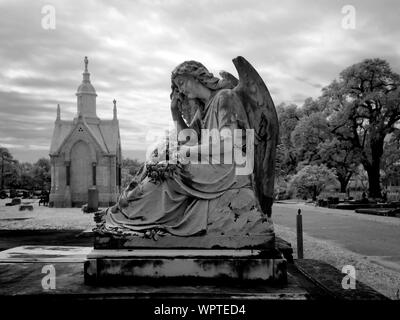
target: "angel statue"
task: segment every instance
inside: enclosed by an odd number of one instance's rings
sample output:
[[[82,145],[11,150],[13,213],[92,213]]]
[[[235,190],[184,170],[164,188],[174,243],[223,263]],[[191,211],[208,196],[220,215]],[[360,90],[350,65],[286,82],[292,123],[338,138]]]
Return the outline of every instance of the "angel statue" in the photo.
[[[171,76],[171,112],[176,128],[178,144],[148,161],[130,184],[120,195],[116,205],[99,212],[95,216],[97,227],[96,231],[101,234],[141,236],[156,239],[169,235],[184,237],[201,236],[248,236],[259,235],[270,239],[274,237],[273,225],[270,218],[273,199],[275,152],[278,135],[278,122],[275,107],[265,84],[255,69],[241,56],[232,60],[239,74],[239,80],[227,72],[220,73],[222,78],[215,77],[203,64],[195,61],[185,61],[174,69]],[[245,155],[251,164],[252,171],[237,173],[243,162],[239,163],[234,154]],[[210,145],[208,136],[201,134],[204,130],[221,133]],[[251,133],[254,139],[248,139]],[[181,137],[190,136],[190,140]]]

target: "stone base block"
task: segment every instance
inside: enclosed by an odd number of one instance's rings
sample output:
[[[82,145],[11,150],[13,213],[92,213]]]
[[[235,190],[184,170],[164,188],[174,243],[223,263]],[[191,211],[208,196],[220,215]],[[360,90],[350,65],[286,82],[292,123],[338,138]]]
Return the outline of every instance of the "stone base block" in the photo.
[[[95,249],[89,254],[85,263],[84,272],[86,284],[104,284],[151,283],[170,282],[176,284],[181,283],[185,285],[199,283],[227,283],[249,281],[264,281],[271,284],[287,284],[286,261],[279,253],[264,252],[260,250],[236,250],[232,249],[220,250],[172,249],[100,250]]]
[[[274,251],[276,247],[275,240],[275,236],[272,232],[271,234],[255,235],[248,236],[238,235],[231,236],[227,235],[210,235],[208,234],[200,236],[182,237],[170,235],[166,235],[162,237],[157,241],[151,238],[146,238],[137,236],[127,237],[118,237],[110,235],[95,235],[94,244],[94,249],[165,249],[253,249],[267,251]]]

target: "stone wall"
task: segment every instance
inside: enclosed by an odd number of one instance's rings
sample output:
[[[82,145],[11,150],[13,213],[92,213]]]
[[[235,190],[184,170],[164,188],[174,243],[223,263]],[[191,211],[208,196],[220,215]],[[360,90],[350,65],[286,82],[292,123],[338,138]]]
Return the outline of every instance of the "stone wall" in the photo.
[[[87,188],[97,187],[99,193],[99,206],[106,207],[115,204],[119,193],[119,189],[116,183],[116,156],[112,155],[105,155],[99,150],[95,150],[96,159],[95,163],[83,145],[80,141],[71,148],[73,154],[68,155],[64,152],[57,156],[53,156],[51,159],[52,184],[50,198],[50,205],[56,207],[79,207],[87,203]],[[92,168],[94,162],[96,169],[96,186],[92,184]],[[67,165],[70,165],[70,187],[67,186],[66,169]],[[83,156],[79,157],[83,150],[86,150]],[[77,150],[77,156],[74,156],[74,150]],[[81,162],[80,165],[75,165],[76,161]]]

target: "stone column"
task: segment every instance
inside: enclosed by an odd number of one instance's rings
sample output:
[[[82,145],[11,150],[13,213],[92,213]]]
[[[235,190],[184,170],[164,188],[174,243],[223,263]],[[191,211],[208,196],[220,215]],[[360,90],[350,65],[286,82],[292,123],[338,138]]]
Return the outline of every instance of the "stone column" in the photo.
[[[64,196],[64,201],[63,207],[72,207],[72,203],[70,187],[70,165],[71,165],[70,161],[65,161],[66,175],[66,184]]]
[[[118,167],[118,185],[120,189],[121,185],[122,179],[121,174],[121,170],[122,172],[121,168],[121,164],[119,164]]]
[[[54,202],[56,191],[57,191],[56,186],[56,160],[54,156],[50,156],[51,172],[51,184],[49,198],[49,207],[53,207],[54,206]]]
[[[97,169],[96,164],[97,166],[96,162],[93,162],[92,165],[92,182],[93,186],[96,186],[97,182],[97,178],[96,171]]]
[[[117,196],[116,191],[117,193],[116,186],[116,178],[117,180],[116,173],[116,158],[115,156],[111,156],[109,159],[110,163],[110,177],[109,181],[110,199],[110,203],[115,203],[116,201]]]
[[[70,161],[65,161],[66,175],[66,186],[70,186]]]
[[[55,159],[52,155],[50,159],[51,169],[51,186],[50,193],[54,193],[55,191],[56,182],[55,179],[56,178],[55,171]]]

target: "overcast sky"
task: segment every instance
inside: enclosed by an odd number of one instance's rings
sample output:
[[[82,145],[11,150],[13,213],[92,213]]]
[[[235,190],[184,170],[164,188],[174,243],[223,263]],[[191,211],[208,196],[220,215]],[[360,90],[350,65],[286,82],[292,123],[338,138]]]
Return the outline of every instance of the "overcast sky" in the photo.
[[[171,120],[169,108],[170,74],[174,67],[185,60],[199,60],[216,75],[221,69],[236,74],[231,59],[242,54],[260,73],[270,90],[276,105],[283,102],[301,105],[305,98],[319,96],[322,87],[328,84],[346,67],[367,58],[379,57],[388,60],[395,72],[400,72],[400,30],[399,25],[400,1],[341,1],[337,0],[269,1],[182,0],[160,1],[36,1],[0,0],[0,145],[8,148],[19,161],[34,161],[41,156],[47,156],[56,114],[56,104],[61,104],[62,119],[72,120],[76,113],[76,90],[82,80],[83,56],[88,56],[92,83],[97,91],[97,115],[103,119],[112,119],[112,99],[117,100],[123,152],[124,156],[137,157],[145,147],[144,142],[150,133],[165,128]],[[356,16],[355,30],[342,28],[342,8],[346,5],[354,5]],[[43,5],[54,5],[56,16],[56,28],[47,30],[42,27]]]

